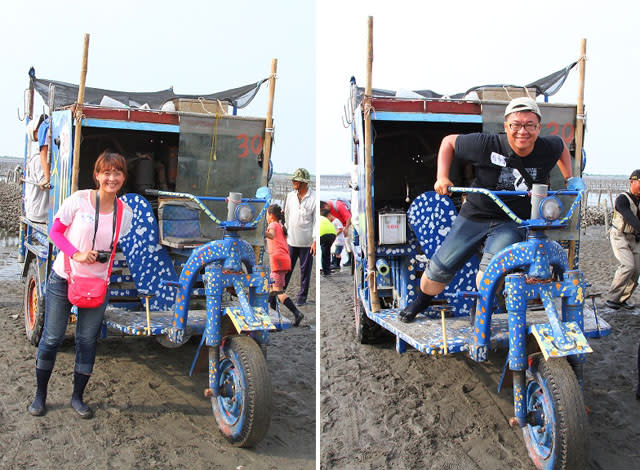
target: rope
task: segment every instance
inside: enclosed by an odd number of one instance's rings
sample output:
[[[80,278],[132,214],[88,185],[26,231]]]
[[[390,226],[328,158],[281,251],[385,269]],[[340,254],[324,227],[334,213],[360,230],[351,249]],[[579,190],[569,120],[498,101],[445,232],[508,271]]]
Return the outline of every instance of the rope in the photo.
[[[371,292],[376,293],[377,293],[377,283],[375,282],[376,278],[376,271],[374,270],[368,270],[366,273],[367,281],[368,279],[368,284],[370,287]]]
[[[211,166],[211,162],[217,160],[217,134],[218,122],[221,118],[220,114],[216,113],[214,123],[214,133],[212,134],[212,138],[210,156],[208,167],[207,175],[206,192],[205,194],[209,194],[209,189]]]
[[[371,101],[372,96],[365,96],[366,101],[364,107],[365,117],[369,116],[372,111],[375,116],[376,111],[374,107],[372,106]]]

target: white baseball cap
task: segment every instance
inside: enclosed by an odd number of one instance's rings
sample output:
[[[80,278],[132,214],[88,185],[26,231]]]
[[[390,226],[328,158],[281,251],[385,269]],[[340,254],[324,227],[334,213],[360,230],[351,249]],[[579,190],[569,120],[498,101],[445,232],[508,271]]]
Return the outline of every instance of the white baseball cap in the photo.
[[[511,100],[507,106],[504,115],[505,117],[512,113],[517,112],[534,112],[542,121],[542,117],[540,109],[537,103],[532,99],[528,97],[519,97]]]

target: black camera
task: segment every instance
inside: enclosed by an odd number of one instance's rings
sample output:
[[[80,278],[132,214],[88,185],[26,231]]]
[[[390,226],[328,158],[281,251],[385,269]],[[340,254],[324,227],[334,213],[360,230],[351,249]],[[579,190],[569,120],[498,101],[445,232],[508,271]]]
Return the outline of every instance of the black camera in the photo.
[[[101,263],[105,263],[109,260],[111,253],[111,251],[102,250],[98,250],[98,254],[96,260],[97,262]]]

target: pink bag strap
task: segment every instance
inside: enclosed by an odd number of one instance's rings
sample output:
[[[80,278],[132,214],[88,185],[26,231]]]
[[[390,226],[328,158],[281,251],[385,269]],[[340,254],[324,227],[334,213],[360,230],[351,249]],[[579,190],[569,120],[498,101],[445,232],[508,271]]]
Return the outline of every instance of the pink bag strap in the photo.
[[[124,205],[122,201],[116,198],[117,202],[117,218],[115,234],[113,246],[111,255],[109,261],[108,273],[106,278],[107,284],[109,280],[114,260],[116,248],[118,243],[121,226],[124,210]],[[64,254],[64,269],[70,280],[71,268],[70,263],[68,255]]]

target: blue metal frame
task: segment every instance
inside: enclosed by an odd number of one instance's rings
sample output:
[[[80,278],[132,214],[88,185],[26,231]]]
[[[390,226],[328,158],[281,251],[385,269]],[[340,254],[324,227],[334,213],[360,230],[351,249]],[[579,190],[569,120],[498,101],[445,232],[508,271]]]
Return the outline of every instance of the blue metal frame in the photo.
[[[82,118],[82,125],[85,127],[132,130],[158,132],[179,133],[179,125],[169,124],[128,121],[88,118]]]

